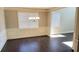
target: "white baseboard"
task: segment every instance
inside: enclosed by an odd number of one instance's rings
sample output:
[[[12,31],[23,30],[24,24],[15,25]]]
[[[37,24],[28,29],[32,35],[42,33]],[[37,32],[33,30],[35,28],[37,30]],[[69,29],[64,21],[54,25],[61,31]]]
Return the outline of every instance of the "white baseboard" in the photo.
[[[69,33],[73,33],[75,31],[66,31],[68,32],[64,32],[56,33],[57,34],[62,34]],[[51,34],[48,34],[49,37]],[[52,35],[54,35],[53,33]]]
[[[73,33],[75,31],[68,31],[66,32],[62,32],[58,34],[70,33]]]

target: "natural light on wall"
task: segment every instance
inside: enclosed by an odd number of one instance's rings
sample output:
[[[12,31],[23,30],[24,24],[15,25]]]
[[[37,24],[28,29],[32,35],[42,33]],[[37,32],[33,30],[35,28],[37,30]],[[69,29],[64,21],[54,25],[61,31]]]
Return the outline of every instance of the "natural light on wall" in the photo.
[[[61,16],[60,18],[61,14],[62,13],[55,12],[51,12],[51,24],[50,24],[51,26],[50,31],[50,35],[53,34],[57,34],[60,30],[60,22],[61,18],[60,20]]]

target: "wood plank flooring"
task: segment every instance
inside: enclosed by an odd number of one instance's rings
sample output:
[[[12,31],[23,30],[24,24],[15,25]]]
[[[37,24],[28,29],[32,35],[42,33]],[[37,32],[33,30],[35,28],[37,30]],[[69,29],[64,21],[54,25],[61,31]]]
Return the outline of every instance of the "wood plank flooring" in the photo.
[[[73,35],[72,33],[67,33],[69,34],[62,34],[66,36],[67,37],[57,37],[59,38],[55,37],[50,37],[46,36],[36,37],[28,38],[20,39],[12,40],[8,40],[3,49],[2,48],[2,52],[72,52],[72,48],[64,44],[63,43],[63,42],[72,41]]]

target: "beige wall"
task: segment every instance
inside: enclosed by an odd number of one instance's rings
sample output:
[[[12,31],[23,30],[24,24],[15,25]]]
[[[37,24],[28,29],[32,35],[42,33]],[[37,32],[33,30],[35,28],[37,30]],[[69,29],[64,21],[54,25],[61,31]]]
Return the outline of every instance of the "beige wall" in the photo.
[[[13,39],[17,38],[30,37],[34,36],[47,35],[48,34],[48,30],[47,32],[48,26],[47,28],[48,24],[48,14],[47,10],[41,9],[32,9],[34,10],[30,9],[5,9],[5,14],[6,24],[8,36],[8,39]],[[18,28],[18,21],[17,12],[20,12],[18,11],[23,12],[35,12],[39,13],[40,18],[39,23],[39,28],[35,29],[24,29],[22,30]]]
[[[5,13],[6,25],[7,28],[18,28],[18,21],[17,18],[18,20],[17,16],[17,12],[15,11],[5,11]]]
[[[5,22],[4,18],[5,20],[4,15],[4,9],[2,8],[0,8],[0,51],[1,51],[3,47],[7,40],[6,33]]]

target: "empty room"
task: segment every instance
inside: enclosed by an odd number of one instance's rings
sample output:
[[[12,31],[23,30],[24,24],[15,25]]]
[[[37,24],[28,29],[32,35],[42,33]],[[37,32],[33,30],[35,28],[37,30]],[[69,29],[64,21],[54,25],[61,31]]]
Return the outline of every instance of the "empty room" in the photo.
[[[79,30],[78,25],[79,25],[78,23],[79,8],[73,7],[36,7],[38,8],[32,7],[4,7],[5,8],[0,7],[0,51],[3,52],[75,52],[79,51],[78,42],[78,34]]]

